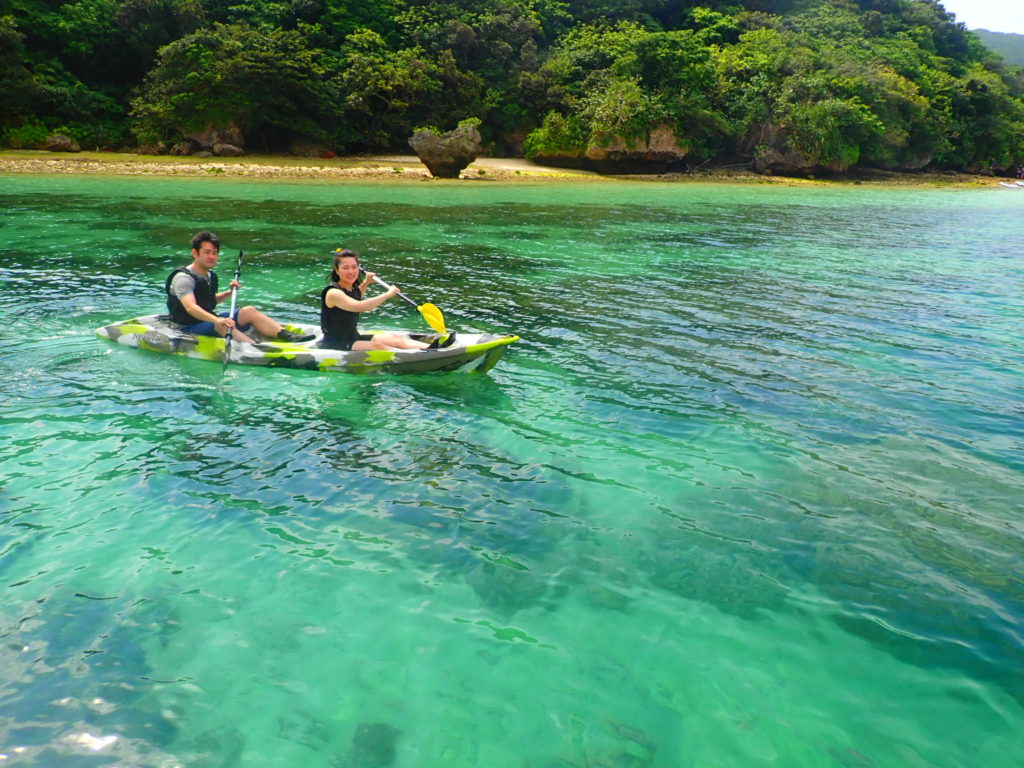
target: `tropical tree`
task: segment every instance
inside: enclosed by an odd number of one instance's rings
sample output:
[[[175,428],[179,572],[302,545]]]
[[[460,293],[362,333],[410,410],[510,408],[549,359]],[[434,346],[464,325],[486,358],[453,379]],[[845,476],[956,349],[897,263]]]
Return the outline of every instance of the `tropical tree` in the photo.
[[[473,111],[478,108],[482,84],[478,75],[461,71],[450,51],[432,55],[419,46],[392,52],[378,33],[364,30],[347,37],[335,85],[344,98],[343,144],[368,149],[401,148],[417,126],[442,125],[472,116]]]
[[[211,126],[237,126],[249,138],[249,149],[287,149],[299,137],[340,149],[402,149],[413,127],[448,127],[467,117],[479,117],[484,141],[499,151],[517,151],[531,130],[530,148],[578,153],[646,140],[654,135],[699,161],[752,162],[766,167],[781,157],[793,168],[840,170],[856,166],[998,168],[1023,160],[1024,71],[1004,62],[944,9],[938,0],[354,0],[0,0],[0,144],[34,146],[48,133],[61,130],[88,146],[121,146],[131,126],[141,139],[172,138]]]
[[[251,143],[266,150],[286,148],[297,136],[328,141],[342,114],[343,100],[322,51],[305,48],[302,34],[293,30],[261,30],[247,24],[217,24],[209,29],[194,32],[162,48],[155,67],[148,75],[141,93],[132,101],[132,113],[139,135],[150,140],[187,134],[209,126],[220,129],[233,125],[240,129]]]
[[[728,132],[728,126],[710,106],[707,98],[715,83],[709,50],[694,31],[649,32],[633,22],[623,22],[611,27],[601,24],[578,27],[564,37],[538,72],[539,82],[531,84],[538,108],[547,110],[543,125],[528,139],[529,155],[577,153],[581,139],[585,146],[605,145],[614,140],[641,141],[654,125],[667,127],[682,145],[699,155],[713,155],[716,142]]]

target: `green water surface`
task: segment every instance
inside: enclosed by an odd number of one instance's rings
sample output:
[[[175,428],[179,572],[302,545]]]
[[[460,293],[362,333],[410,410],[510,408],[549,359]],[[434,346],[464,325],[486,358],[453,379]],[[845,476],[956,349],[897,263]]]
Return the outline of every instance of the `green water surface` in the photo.
[[[15,766],[429,768],[448,766],[548,768],[949,767],[1016,768],[1024,758],[1024,351],[1024,191],[827,187],[795,188],[627,182],[505,185],[489,181],[338,184],[225,180],[0,176],[0,763]],[[441,310],[454,329],[513,332],[523,337],[488,376],[369,377],[232,367],[127,349],[96,338],[96,326],[162,309],[164,277],[188,260],[188,237],[206,227],[223,238],[222,277],[245,248],[242,301],[280,318],[312,322],[334,247],[360,250],[366,267]],[[423,327],[416,311],[393,300],[364,321],[381,328]]]

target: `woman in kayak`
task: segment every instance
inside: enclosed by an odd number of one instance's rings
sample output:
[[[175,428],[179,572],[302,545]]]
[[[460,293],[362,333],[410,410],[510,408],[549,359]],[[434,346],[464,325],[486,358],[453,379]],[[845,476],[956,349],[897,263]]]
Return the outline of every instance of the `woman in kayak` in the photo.
[[[321,293],[320,307],[321,327],[324,335],[319,347],[329,349],[350,350],[412,349],[417,350],[438,348],[438,342],[426,343],[409,338],[401,334],[387,332],[372,334],[362,334],[358,332],[357,325],[359,314],[376,308],[400,292],[397,286],[392,286],[383,293],[370,298],[363,298],[367,287],[374,281],[375,273],[364,273],[364,279],[359,284],[360,270],[357,252],[346,249],[338,249],[335,253],[333,267],[328,284]]]

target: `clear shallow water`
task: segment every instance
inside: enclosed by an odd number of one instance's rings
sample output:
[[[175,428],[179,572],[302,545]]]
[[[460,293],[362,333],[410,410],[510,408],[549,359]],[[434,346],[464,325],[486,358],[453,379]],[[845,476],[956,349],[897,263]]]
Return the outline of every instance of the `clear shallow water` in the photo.
[[[724,766],[1019,766],[1024,716],[1024,364],[1021,298],[1024,287],[1024,196],[1003,190],[792,189],[631,183],[510,187],[488,182],[338,185],[217,180],[56,178],[0,177],[0,586],[0,750],[6,764],[41,766],[525,766],[540,768]],[[239,247],[248,251],[242,298],[279,316],[312,321],[330,250],[344,244],[418,300],[435,302],[454,328],[515,331],[524,337],[488,376],[366,378],[232,368],[118,348],[92,335],[99,324],[161,309],[164,275],[187,258],[187,237],[203,226],[221,234],[226,274]],[[419,315],[393,301],[373,318],[384,327],[416,326]]]

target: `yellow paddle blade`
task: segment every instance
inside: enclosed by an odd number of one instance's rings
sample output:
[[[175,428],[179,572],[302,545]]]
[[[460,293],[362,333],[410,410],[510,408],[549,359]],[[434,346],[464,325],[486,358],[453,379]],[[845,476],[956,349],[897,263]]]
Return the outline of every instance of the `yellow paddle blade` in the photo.
[[[442,314],[438,307],[429,302],[416,307],[429,326],[440,334],[446,334],[445,322]]]

